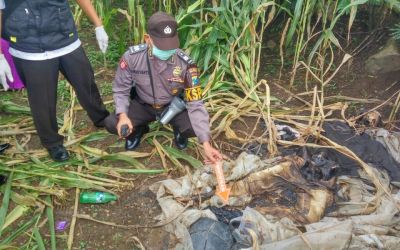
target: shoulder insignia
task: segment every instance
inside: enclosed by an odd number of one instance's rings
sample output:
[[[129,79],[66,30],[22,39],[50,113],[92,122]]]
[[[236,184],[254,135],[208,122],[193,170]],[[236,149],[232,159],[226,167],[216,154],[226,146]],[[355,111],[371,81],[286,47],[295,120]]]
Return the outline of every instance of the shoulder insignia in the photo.
[[[134,54],[144,50],[147,48],[147,44],[140,44],[138,45],[137,45],[129,47],[129,50],[130,54]]]
[[[184,51],[179,50],[177,53],[178,57],[184,61],[188,64],[190,65],[194,64],[194,62],[188,55],[183,52]]]

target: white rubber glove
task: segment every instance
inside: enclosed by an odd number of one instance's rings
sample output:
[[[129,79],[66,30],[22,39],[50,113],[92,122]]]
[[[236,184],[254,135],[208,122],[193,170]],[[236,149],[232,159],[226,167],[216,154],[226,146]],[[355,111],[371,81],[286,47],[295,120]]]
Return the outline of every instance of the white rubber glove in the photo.
[[[0,81],[3,86],[4,89],[8,91],[9,87],[7,83],[7,79],[11,82],[15,81],[14,80],[12,74],[11,69],[8,63],[3,54],[0,54]]]
[[[104,53],[106,52],[108,46],[108,42],[109,38],[104,28],[104,26],[100,26],[95,28],[96,35],[96,39],[97,39],[100,50]]]

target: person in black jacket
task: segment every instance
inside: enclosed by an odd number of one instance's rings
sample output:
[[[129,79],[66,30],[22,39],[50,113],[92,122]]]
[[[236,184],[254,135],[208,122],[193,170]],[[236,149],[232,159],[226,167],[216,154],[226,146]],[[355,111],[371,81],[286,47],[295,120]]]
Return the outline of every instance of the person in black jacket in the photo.
[[[52,159],[56,161],[64,161],[69,159],[69,155],[63,144],[63,137],[58,132],[58,126],[56,116],[57,84],[60,71],[75,89],[79,101],[96,127],[104,127],[104,120],[109,113],[104,106],[94,79],[94,72],[79,40],[76,28],[68,0],[0,0],[0,9],[2,9],[2,16],[0,25],[2,37],[10,43],[10,51],[18,72],[27,89],[29,102],[35,126],[42,144],[48,151]],[[95,26],[96,37],[101,51],[105,53],[108,43],[108,37],[97,14],[90,0],[75,0]],[[12,82],[12,78],[9,66],[5,60],[4,55],[0,54],[0,81],[5,89],[9,88],[5,78]]]

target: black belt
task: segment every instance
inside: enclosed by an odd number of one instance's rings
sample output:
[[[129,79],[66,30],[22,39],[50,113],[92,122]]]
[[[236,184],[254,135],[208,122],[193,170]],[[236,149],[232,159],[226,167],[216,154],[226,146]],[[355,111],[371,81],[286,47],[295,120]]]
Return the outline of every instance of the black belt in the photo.
[[[151,104],[147,103],[143,101],[140,97],[136,96],[135,99],[136,100],[141,104],[144,105],[149,106],[156,110],[156,111],[160,111],[167,107],[169,104],[170,103],[166,104],[162,105],[163,104],[155,104],[157,103]]]

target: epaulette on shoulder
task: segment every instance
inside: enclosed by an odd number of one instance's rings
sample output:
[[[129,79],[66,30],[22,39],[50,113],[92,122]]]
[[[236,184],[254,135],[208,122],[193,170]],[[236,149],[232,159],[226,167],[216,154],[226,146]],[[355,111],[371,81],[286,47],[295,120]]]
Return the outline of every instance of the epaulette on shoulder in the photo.
[[[180,50],[177,53],[178,57],[185,62],[190,65],[192,65],[196,63],[184,52]]]
[[[129,50],[130,54],[134,54],[144,50],[147,49],[147,44],[143,43],[145,44],[141,44],[129,47]]]

